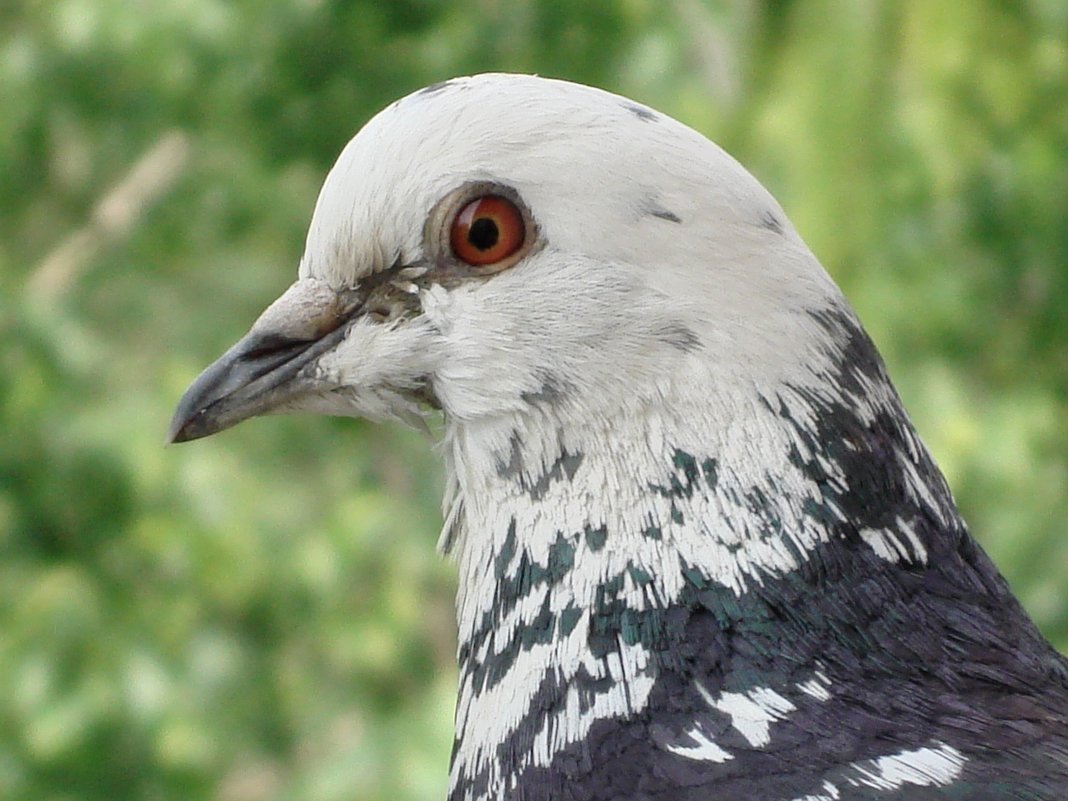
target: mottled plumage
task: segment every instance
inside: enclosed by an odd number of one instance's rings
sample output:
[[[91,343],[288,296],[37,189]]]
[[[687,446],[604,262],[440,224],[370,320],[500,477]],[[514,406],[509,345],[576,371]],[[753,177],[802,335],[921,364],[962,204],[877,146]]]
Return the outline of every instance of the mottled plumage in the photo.
[[[176,414],[172,439],[203,437],[258,413],[304,411],[410,420],[434,406],[443,412],[448,489],[442,547],[459,565],[459,693],[449,799],[879,801],[971,799],[1057,801],[1068,797],[1068,665],[1041,636],[963,524],[944,480],[914,430],[876,352],[848,305],[766,190],[718,147],[674,120],[620,97],[578,85],[524,76],[486,75],[437,84],[388,106],[349,143],[324,183],[296,283],[187,393]],[[459,259],[448,233],[460,207],[488,193],[520,207],[528,236],[513,262],[475,269]]]

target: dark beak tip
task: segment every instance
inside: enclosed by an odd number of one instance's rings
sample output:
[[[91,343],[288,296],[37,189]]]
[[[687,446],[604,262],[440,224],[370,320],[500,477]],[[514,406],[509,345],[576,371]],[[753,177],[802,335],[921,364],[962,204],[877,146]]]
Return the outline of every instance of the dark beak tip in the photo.
[[[184,435],[184,431],[180,428],[172,424],[167,433],[163,444],[166,446],[177,444],[189,441],[189,438]]]
[[[208,436],[226,427],[217,420],[220,403],[226,400],[229,388],[223,383],[231,373],[235,360],[224,355],[200,374],[186,390],[177,404],[165,438],[165,445],[184,443]]]
[[[168,445],[177,444],[190,441],[196,437],[190,435],[189,426],[190,420],[183,415],[175,415],[169,427],[164,442],[164,446]]]
[[[186,403],[184,398],[176,411],[167,432],[164,444],[167,445],[184,443],[208,437],[233,426],[238,420],[229,421],[221,418],[217,403],[210,403],[206,406],[198,403]]]
[[[223,427],[212,425],[214,415],[208,413],[213,406],[211,402],[205,403],[204,394],[198,387],[199,378],[187,391],[180,400],[169,425],[164,444],[166,445],[183,443],[209,436]]]

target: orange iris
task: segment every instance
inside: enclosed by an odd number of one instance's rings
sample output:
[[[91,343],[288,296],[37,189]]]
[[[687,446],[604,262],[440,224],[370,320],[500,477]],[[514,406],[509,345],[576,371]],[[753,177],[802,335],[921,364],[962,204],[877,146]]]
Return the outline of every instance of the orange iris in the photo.
[[[523,245],[525,237],[525,225],[522,213],[513,202],[499,195],[487,195],[471,201],[454,218],[450,234],[450,242],[454,254],[465,263],[475,266],[492,265],[514,254]]]

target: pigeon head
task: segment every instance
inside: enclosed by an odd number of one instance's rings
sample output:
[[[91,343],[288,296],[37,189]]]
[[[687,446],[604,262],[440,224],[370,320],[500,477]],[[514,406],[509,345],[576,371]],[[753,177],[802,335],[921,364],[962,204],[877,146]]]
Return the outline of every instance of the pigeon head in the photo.
[[[692,129],[630,100],[584,86],[526,76],[488,75],[451,81],[412,94],[383,110],[347,145],[325,182],[314,213],[296,283],[256,322],[248,336],[201,376],[182,401],[170,436],[179,441],[206,436],[259,413],[303,411],[412,421],[431,405],[458,423],[511,417],[545,405],[576,420],[613,414],[620,403],[645,402],[664,392],[667,384],[699,371],[719,387],[779,383],[813,359],[825,334],[806,314],[839,302],[837,291],[789,225],[779,205],[737,162]]]
[[[458,562],[459,691],[449,799],[664,798],[860,799],[962,798],[996,780],[1015,798],[1057,799],[1068,747],[1048,732],[1064,728],[1068,670],[1042,639],[964,526],[941,475],[911,426],[874,347],[837,289],[767,192],[737,162],[691,128],[624,98],[579,85],[526,76],[484,75],[431,86],[383,109],[345,148],[319,194],[297,280],[235,346],[197,378],[179,404],[169,437],[178,442],[213,434],[254,415],[300,411],[416,422],[431,408],[443,412],[447,491],[443,546]]]

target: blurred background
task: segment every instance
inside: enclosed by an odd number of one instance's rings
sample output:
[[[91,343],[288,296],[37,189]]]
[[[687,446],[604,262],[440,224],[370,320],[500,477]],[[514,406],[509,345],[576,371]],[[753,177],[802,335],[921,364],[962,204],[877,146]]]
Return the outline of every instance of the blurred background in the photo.
[[[259,419],[195,446],[162,447],[169,416],[184,387],[293,279],[318,186],[340,148],[371,114],[400,95],[449,76],[487,70],[534,72],[590,83],[623,93],[678,117],[724,145],[769,186],[865,320],[974,529],[1049,638],[1068,648],[1068,5],[1063,0],[932,2],[925,0],[522,1],[5,0],[0,10],[0,793],[4,799],[191,801],[441,799],[445,796],[454,692],[453,570],[435,556],[440,477],[429,439],[391,427],[324,419]]]

